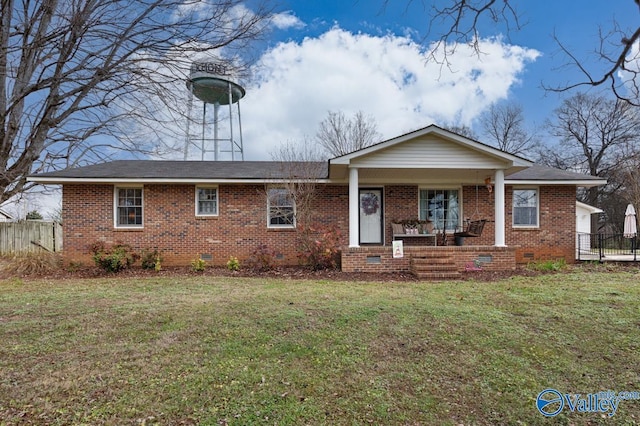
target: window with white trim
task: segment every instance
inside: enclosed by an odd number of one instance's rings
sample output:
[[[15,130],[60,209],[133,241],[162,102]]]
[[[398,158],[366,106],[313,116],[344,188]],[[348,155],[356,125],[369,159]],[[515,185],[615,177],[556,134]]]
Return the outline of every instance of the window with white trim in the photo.
[[[196,216],[218,216],[218,187],[196,187]]]
[[[116,227],[143,227],[143,187],[115,187],[115,223]]]
[[[513,189],[513,227],[538,227],[538,190],[529,188],[530,189]]]
[[[291,228],[295,227],[295,208],[293,198],[287,190],[283,188],[270,188],[267,195],[268,227],[274,227]]]
[[[455,232],[460,223],[460,216],[459,193],[459,189],[420,189],[419,194],[419,216],[420,220],[428,220],[432,222],[435,230],[441,230],[446,228],[447,231]]]

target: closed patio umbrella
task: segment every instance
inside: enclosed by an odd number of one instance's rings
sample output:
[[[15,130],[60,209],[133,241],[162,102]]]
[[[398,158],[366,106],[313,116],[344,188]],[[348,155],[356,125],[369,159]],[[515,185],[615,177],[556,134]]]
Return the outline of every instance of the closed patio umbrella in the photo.
[[[626,209],[625,215],[623,235],[626,238],[632,238],[636,237],[637,233],[636,214],[635,210],[632,204],[629,204]]]
[[[632,204],[628,204],[625,214],[625,218],[623,232],[623,237],[631,239],[631,252],[634,253],[634,261],[635,259],[635,238],[637,234],[636,212]]]

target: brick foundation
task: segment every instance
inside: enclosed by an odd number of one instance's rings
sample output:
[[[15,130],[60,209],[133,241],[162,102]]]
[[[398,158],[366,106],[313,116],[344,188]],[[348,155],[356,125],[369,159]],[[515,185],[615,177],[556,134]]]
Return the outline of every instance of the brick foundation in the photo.
[[[469,262],[480,261],[483,270],[494,271],[514,270],[516,266],[516,247],[470,246],[445,246],[441,247],[423,246],[410,246],[404,247],[404,258],[393,258],[392,248],[388,246],[370,246],[372,247],[343,248],[342,255],[342,271],[347,272],[408,272],[410,268],[411,257],[420,255],[429,252],[444,252],[450,254],[460,272],[465,271],[465,267]]]

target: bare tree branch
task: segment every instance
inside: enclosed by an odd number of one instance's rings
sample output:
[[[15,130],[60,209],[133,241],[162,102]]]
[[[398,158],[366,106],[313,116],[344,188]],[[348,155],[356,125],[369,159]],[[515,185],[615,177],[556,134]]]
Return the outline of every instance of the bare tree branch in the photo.
[[[491,23],[492,26],[502,25],[506,30],[506,35],[513,31],[521,28],[521,18],[517,10],[509,0],[462,0],[456,1],[440,0],[432,3],[426,39],[436,32],[438,28],[444,27],[444,30],[438,32],[436,40],[431,46],[428,53],[428,59],[439,64],[449,66],[451,65],[449,57],[454,54],[459,45],[469,45],[478,56],[482,54],[479,43],[480,37],[479,28],[485,21]]]
[[[143,154],[160,152],[165,149],[163,139],[175,139],[169,124],[185,118],[182,93],[192,60],[210,60],[223,61],[240,76],[246,72],[250,58],[250,45],[267,30],[271,14],[265,0],[252,12],[239,0],[69,0],[65,1],[51,0],[25,1],[1,0],[0,58],[0,117],[4,125],[0,129],[0,203],[28,188],[25,176],[36,171],[52,170],[109,158],[123,151]],[[137,130],[141,124],[149,130],[143,133]]]
[[[512,154],[524,156],[529,154],[536,148],[537,144],[534,132],[529,132],[525,127],[525,120],[523,111],[520,105],[513,103],[498,105],[492,105],[489,110],[482,114],[480,118],[480,123],[488,140],[492,145],[501,150]]]
[[[582,200],[592,205],[602,207],[611,218],[615,217],[614,210],[618,211],[621,200],[619,190],[625,186],[623,168],[631,159],[640,157],[640,110],[623,100],[580,93],[565,100],[556,111],[556,119],[548,124],[549,132],[560,141],[557,147],[546,147],[541,152],[541,162],[549,165],[604,178],[608,180],[607,186],[589,188],[582,196]]]
[[[578,58],[554,33],[553,37],[562,52],[568,59],[567,66],[576,68],[584,78],[583,80],[553,86],[542,84],[545,89],[554,92],[564,92],[583,87],[597,87],[607,85],[616,98],[627,101],[636,106],[640,106],[640,88],[637,79],[640,74],[640,57],[638,49],[640,38],[640,26],[629,37],[621,30],[617,23],[614,23],[614,30],[606,34],[599,30],[599,45],[595,51],[597,61],[591,62]],[[605,64],[605,70],[600,69],[601,64]]]
[[[474,131],[473,129],[468,126],[464,125],[447,124],[443,126],[443,127],[452,132],[470,139],[477,140],[479,139],[478,135]]]
[[[382,136],[377,131],[377,127],[372,117],[365,117],[361,111],[357,112],[351,119],[348,119],[343,112],[335,112],[329,111],[328,115],[320,124],[316,137],[319,143],[326,151],[330,156],[341,156],[361,149],[381,141]]]
[[[636,106],[640,105],[640,26],[625,30],[614,20],[610,30],[604,31],[601,27],[598,32],[600,42],[593,50],[597,58],[584,58],[553,34],[553,37],[566,61],[563,67],[575,69],[583,76],[577,80],[555,85],[543,83],[545,90],[556,92],[564,92],[584,87],[606,87],[616,98],[627,101]],[[512,0],[436,0],[432,3],[425,43],[431,43],[427,56],[429,60],[444,66],[451,67],[450,57],[460,45],[470,46],[479,57],[482,53],[480,47],[480,29],[487,23],[505,28],[507,36],[510,32],[523,28],[522,19]],[[640,3],[636,0],[628,0],[631,13],[639,13]],[[414,0],[405,0],[407,7],[412,4]],[[384,8],[389,4],[389,0],[383,0]],[[428,40],[430,36],[435,36],[435,41]]]

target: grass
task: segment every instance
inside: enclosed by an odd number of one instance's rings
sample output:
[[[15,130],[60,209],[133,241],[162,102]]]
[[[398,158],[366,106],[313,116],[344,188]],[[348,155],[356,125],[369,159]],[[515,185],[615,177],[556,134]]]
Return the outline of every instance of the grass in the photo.
[[[0,424],[111,424],[348,425],[371,424],[443,425],[550,424],[535,408],[536,394],[549,387],[572,393],[640,390],[640,282],[635,271],[608,273],[572,273],[513,278],[497,282],[381,283],[278,280],[250,278],[206,277],[70,280],[0,280]],[[622,401],[613,421],[598,414],[563,412],[552,420],[554,424],[635,424],[640,421],[640,401]]]
[[[556,260],[549,260],[533,262],[528,264],[527,267],[532,270],[549,272],[556,271],[560,271],[565,269],[569,266],[566,263],[565,259],[561,258]]]

